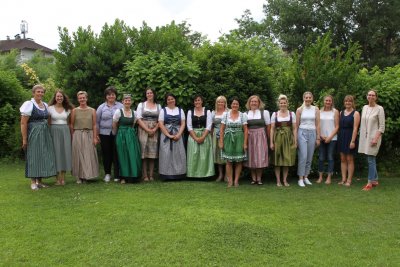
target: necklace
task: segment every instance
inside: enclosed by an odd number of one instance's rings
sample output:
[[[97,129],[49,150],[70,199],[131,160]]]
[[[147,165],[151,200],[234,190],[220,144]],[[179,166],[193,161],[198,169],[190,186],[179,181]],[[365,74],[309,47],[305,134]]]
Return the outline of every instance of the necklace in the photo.
[[[366,112],[365,119],[365,126],[366,130],[365,137],[369,136],[368,135],[368,123],[372,114],[373,110],[374,112],[375,106],[369,107],[371,106],[367,106],[366,110],[365,114]]]

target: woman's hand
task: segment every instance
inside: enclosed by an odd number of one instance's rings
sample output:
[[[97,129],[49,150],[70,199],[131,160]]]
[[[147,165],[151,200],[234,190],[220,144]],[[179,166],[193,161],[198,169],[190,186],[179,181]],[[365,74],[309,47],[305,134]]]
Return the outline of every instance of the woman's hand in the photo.
[[[355,142],[352,141],[349,146],[350,149],[354,149],[355,147]]]
[[[320,145],[320,140],[318,138],[316,141],[316,146],[319,147]]]
[[[222,150],[224,146],[224,145],[221,139],[220,139],[218,143],[219,148]]]
[[[22,142],[22,149],[25,150],[27,149],[27,145],[28,145],[26,140]]]
[[[271,150],[274,150],[275,147],[273,143],[271,143],[270,146]]]

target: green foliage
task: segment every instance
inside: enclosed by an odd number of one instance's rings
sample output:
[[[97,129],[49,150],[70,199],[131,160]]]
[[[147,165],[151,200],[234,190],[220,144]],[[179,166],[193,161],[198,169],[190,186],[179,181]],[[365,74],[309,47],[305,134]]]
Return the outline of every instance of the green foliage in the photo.
[[[24,91],[14,72],[8,71],[4,71],[0,70],[0,96],[1,94],[0,103],[0,158],[9,155],[16,155],[16,153],[19,149],[21,143],[17,141],[19,137],[18,123],[19,113],[19,107],[22,103],[24,99],[27,99],[29,94]]]
[[[196,51],[195,60],[200,65],[201,73],[196,92],[201,94],[207,101],[206,105],[213,109],[215,105],[215,100],[219,95],[223,95],[228,98],[236,96],[241,100],[241,108],[245,110],[245,104],[249,96],[255,94],[259,95],[266,104],[267,109],[275,108],[275,94],[273,90],[273,80],[274,72],[268,61],[276,55],[274,52],[270,58],[267,52],[269,48],[263,47],[262,43],[257,40],[243,41],[229,38],[213,45],[206,44]]]
[[[162,99],[167,92],[174,93],[177,97],[177,104],[185,109],[192,103],[191,99],[194,93],[197,79],[199,77],[200,71],[197,65],[189,60],[179,52],[172,53],[172,55],[165,53],[148,52],[150,53],[138,55],[132,60],[127,62],[123,73],[119,79],[111,79],[109,83],[116,85],[119,91],[132,93],[132,98],[135,104],[143,100],[145,89],[150,86],[156,90],[158,97],[158,101],[162,103]]]
[[[295,78],[292,94],[293,101],[300,105],[302,102],[302,96],[305,91],[311,91],[314,96],[314,100],[318,100],[329,92],[334,95],[336,105],[340,110],[345,95],[350,94],[354,94],[355,81],[359,68],[360,49],[358,45],[353,44],[345,51],[343,47],[333,46],[331,36],[329,33],[319,39],[314,43],[308,44],[305,48],[303,54],[294,54],[294,59],[293,70]]]

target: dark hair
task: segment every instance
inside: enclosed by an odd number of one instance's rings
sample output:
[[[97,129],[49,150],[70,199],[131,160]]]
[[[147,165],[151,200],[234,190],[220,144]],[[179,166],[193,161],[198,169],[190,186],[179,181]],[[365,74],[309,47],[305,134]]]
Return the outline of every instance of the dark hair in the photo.
[[[169,92],[169,93],[166,94],[164,100],[165,101],[165,105],[167,105],[167,98],[169,97],[173,97],[175,100],[175,104],[177,107],[177,103],[176,96],[174,94]]]
[[[72,110],[74,107],[74,105],[70,102],[68,97],[61,89],[57,89],[54,94],[52,98],[49,103],[49,106],[55,105],[56,103],[56,97],[57,93],[61,93],[63,95],[63,99],[62,106],[64,107],[65,111]]]
[[[154,96],[153,99],[154,103],[157,103],[157,95],[155,91],[152,87],[147,87],[145,91],[144,90],[144,95],[143,99],[142,103],[143,102],[147,101],[147,97],[146,95],[148,90],[151,90],[152,91]]]
[[[117,92],[116,88],[114,86],[110,86],[106,88],[104,92],[104,97],[106,100],[107,95],[114,93],[116,95],[116,99],[118,95]]]
[[[195,95],[193,98],[193,102],[198,98],[200,98],[201,99],[203,104],[204,104],[204,97],[198,94],[199,95]]]
[[[238,97],[236,96],[234,96],[230,98],[229,103],[231,105],[233,101],[237,101],[239,104],[240,106],[240,102]]]

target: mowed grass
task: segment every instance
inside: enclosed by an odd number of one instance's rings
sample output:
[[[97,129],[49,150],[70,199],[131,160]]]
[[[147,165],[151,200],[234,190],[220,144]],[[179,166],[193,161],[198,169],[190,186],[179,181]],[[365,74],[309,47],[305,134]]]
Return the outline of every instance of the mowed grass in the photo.
[[[226,184],[207,181],[159,182],[122,185],[114,183],[106,184],[101,181],[80,185],[75,184],[71,176],[67,176],[67,185],[63,187],[54,186],[35,192],[30,191],[28,180],[24,178],[24,163],[0,163],[0,245],[0,264],[6,266],[279,266],[400,266],[400,179],[393,177],[381,178],[379,187],[370,192],[360,191],[365,179],[357,180],[350,189],[334,184],[329,186],[316,184],[306,188],[299,188],[294,177],[289,188],[276,188],[272,177],[266,177],[267,182],[262,186],[251,186],[247,180],[243,180],[240,187],[227,190]],[[50,186],[55,182],[53,178],[45,180]]]

